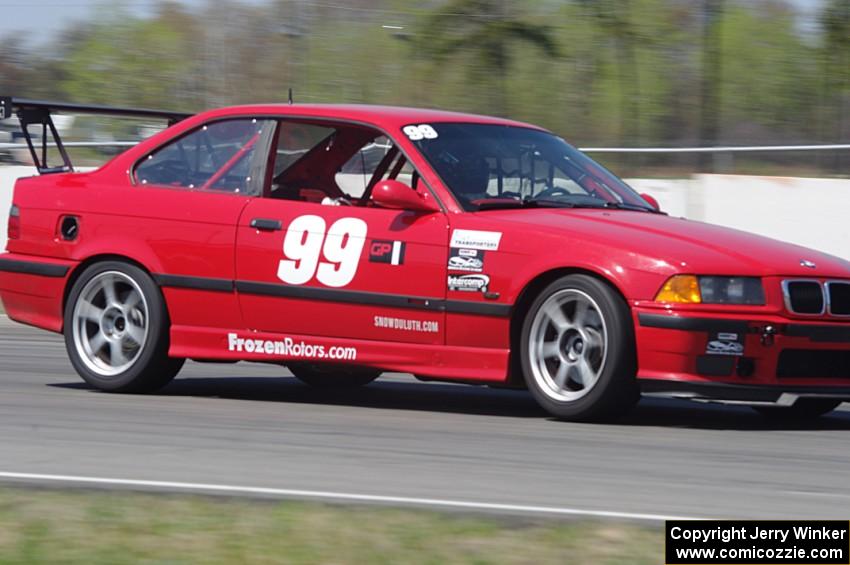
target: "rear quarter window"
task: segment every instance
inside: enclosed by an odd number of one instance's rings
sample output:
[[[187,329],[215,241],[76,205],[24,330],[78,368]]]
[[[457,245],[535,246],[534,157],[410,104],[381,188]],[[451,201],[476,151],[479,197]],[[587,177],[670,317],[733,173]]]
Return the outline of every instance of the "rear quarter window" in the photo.
[[[275,131],[274,120],[238,119],[215,122],[202,126],[190,133],[168,143],[150,154],[137,165],[135,171],[136,182],[141,185],[152,185],[254,195],[262,194],[270,143]]]

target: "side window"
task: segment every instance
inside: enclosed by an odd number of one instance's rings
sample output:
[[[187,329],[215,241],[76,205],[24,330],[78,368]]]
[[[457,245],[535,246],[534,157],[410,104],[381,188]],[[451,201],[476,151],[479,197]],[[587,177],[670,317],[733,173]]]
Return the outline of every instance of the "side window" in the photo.
[[[324,140],[329,139],[334,132],[334,128],[311,124],[287,121],[283,121],[280,125],[278,136],[274,169],[274,178],[282,176],[291,166]]]
[[[342,191],[353,197],[361,197],[364,193],[375,172],[390,152],[392,145],[387,137],[381,136],[359,148],[335,175],[335,181]]]
[[[136,181],[143,185],[156,185],[252,195],[261,195],[263,187],[270,146],[275,130],[275,120],[237,119],[214,122],[203,126],[157,150],[137,165],[135,172]]]
[[[409,161],[401,155],[402,162],[400,168],[397,168],[395,173],[391,168],[390,174],[395,174],[394,178],[416,190],[419,178],[417,173]],[[398,162],[394,166],[398,167]]]
[[[415,189],[418,178],[412,166],[402,154],[394,149],[392,142],[385,136],[381,136],[364,145],[341,167],[335,178],[337,184],[343,192],[353,197],[362,197],[377,170],[383,170],[379,180],[396,179]]]
[[[369,183],[374,179],[397,179],[413,187],[417,185],[417,175],[406,159],[387,137],[374,129],[357,124],[317,122],[306,122],[282,120],[279,126],[270,198],[325,204],[364,205],[368,199]]]
[[[317,173],[314,162],[325,160],[334,144],[336,129],[325,125],[284,120],[279,123],[270,196],[273,198],[319,202],[328,194],[323,181]]]

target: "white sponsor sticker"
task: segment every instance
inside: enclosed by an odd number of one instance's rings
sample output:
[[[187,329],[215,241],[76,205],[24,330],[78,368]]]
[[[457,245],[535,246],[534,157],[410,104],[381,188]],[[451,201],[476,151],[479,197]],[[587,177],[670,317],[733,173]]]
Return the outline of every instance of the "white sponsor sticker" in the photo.
[[[417,141],[425,139],[435,139],[439,136],[434,128],[427,124],[422,124],[420,125],[409,125],[404,127],[403,130],[410,140]]]
[[[502,235],[502,232],[495,232],[474,230],[456,229],[452,233],[452,237],[450,243],[451,247],[486,250],[494,251],[498,249]]]
[[[453,248],[450,251],[450,256],[448,262],[448,269],[456,271],[483,272],[485,251],[473,249]]]
[[[439,333],[439,322],[426,320],[404,319],[376,315],[374,318],[374,327],[379,328],[426,333]]]
[[[744,345],[736,342],[731,342],[714,340],[709,342],[708,343],[706,353],[716,355],[730,355],[739,356],[744,354]]]
[[[709,335],[709,340],[706,349],[706,354],[713,355],[724,355],[743,356],[745,347],[744,342],[746,337],[742,334],[731,332],[718,332]]]
[[[323,345],[310,344],[303,341],[296,342],[293,338],[287,337],[280,340],[270,340],[240,337],[235,333],[228,333],[228,350],[232,352],[241,352],[271,356],[293,358],[339,360],[357,360],[357,349],[352,347],[333,347],[327,348]]]
[[[469,292],[487,292],[490,281],[489,275],[473,274],[468,275],[448,275],[448,290],[452,291]]]

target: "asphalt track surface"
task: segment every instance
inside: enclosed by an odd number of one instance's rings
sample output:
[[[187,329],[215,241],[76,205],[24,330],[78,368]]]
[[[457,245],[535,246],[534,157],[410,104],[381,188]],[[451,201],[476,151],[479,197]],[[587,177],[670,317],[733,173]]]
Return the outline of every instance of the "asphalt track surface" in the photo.
[[[401,503],[408,499],[441,499],[506,513],[523,512],[522,507],[542,507],[603,514],[702,517],[847,519],[850,514],[850,411],[845,407],[816,423],[805,425],[771,425],[747,408],[701,405],[679,400],[646,399],[624,420],[616,424],[577,424],[554,421],[538,408],[527,393],[457,385],[421,383],[403,375],[384,378],[363,389],[333,392],[310,390],[278,367],[248,364],[228,365],[188,364],[175,381],[157,395],[135,396],[100,393],[85,386],[68,363],[61,337],[19,325],[0,315],[0,484],[87,484],[68,479],[45,481],[31,474],[155,481],[128,485],[140,489],[171,490],[170,483],[240,486],[248,494],[297,497],[300,490],[317,491],[326,498],[374,500]],[[128,487],[120,482],[94,486]]]

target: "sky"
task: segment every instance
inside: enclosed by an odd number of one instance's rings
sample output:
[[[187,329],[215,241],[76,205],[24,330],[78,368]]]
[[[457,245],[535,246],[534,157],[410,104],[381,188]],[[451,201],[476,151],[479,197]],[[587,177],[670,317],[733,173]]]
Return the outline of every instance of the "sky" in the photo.
[[[64,28],[74,21],[82,21],[91,17],[96,9],[101,8],[109,3],[103,0],[0,0],[0,35],[5,35],[11,32],[23,32],[29,41],[36,44],[41,44],[49,40],[51,35]],[[811,26],[818,11],[824,0],[787,0],[801,12],[801,27],[805,29]],[[118,0],[140,15],[148,14],[155,2],[151,0]],[[207,0],[181,0],[184,4],[200,6]],[[263,3],[263,0],[241,0],[244,2]]]
[[[75,21],[84,21],[92,17],[96,11],[111,3],[107,0],[0,0],[0,35],[5,35],[11,32],[22,32],[36,43],[44,43],[34,34],[44,34],[49,41],[49,36],[67,27]],[[139,15],[147,15],[157,3],[155,0],[118,0],[115,4],[123,5]],[[182,4],[199,6],[204,5],[207,0],[179,0]],[[262,4],[265,0],[240,0],[244,3]]]

